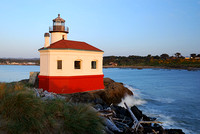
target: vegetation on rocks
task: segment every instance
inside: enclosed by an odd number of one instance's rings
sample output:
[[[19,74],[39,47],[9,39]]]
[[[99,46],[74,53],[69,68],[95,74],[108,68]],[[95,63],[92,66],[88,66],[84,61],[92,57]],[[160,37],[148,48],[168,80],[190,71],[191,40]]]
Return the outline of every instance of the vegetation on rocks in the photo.
[[[28,88],[22,84],[18,83],[14,84],[10,84],[0,83],[0,133],[13,133],[17,134],[30,133],[59,133],[74,134],[83,133],[91,134],[96,133],[94,134],[102,133],[103,126],[102,123],[102,119],[98,115],[96,111],[92,109],[89,105],[85,104],[76,104],[67,102],[64,100],[60,100],[56,99],[43,101],[35,95],[35,93],[29,88]]]

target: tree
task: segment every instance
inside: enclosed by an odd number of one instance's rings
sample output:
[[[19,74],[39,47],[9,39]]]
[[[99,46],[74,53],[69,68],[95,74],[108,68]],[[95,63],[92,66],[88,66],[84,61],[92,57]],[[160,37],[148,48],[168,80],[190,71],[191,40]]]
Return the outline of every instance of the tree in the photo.
[[[182,53],[177,52],[176,54],[175,52],[175,57],[178,58],[182,57],[181,54]]]
[[[168,59],[169,57],[169,55],[167,54],[163,54],[159,56],[162,58],[160,59]]]
[[[155,59],[159,59],[161,58],[157,55],[152,57]]]
[[[192,58],[195,58],[197,56],[195,55],[197,54],[194,53],[190,54],[191,59]]]

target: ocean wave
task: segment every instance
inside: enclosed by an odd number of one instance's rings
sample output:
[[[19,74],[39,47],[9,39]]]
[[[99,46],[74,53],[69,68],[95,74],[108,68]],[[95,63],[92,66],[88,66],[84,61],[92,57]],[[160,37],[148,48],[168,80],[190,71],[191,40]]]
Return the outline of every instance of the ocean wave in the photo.
[[[182,129],[184,133],[189,134],[196,134],[198,133],[191,131],[193,130],[189,130],[183,127],[180,127],[175,120],[172,119],[172,117],[164,115],[165,114],[158,114],[158,119],[162,122],[163,122],[162,126],[167,129],[175,128],[178,129]]]
[[[130,107],[135,105],[139,106],[137,105],[142,105],[146,103],[146,101],[142,99],[142,97],[140,95],[139,89],[134,88],[128,85],[125,85],[125,87],[126,87],[133,92],[134,95],[133,96],[129,95],[126,95],[121,101],[118,105],[124,107],[124,102],[126,102],[126,104]]]
[[[133,96],[136,97],[141,98],[141,94],[140,89],[134,88],[131,86],[126,84],[127,85],[123,85],[126,87],[131,91],[133,91],[131,92],[135,95]]]
[[[176,99],[166,98],[154,98],[156,99],[150,98],[146,98],[148,99],[144,99],[145,101],[155,103],[159,103],[157,102],[162,103],[169,104],[174,102],[175,100]]]
[[[125,107],[124,104],[125,101],[126,103],[129,107],[131,107],[135,105],[142,105],[146,103],[147,102],[141,99],[133,97],[135,96],[126,95],[121,101],[118,105],[122,107]]]
[[[162,103],[172,103],[176,100],[175,99],[169,98],[157,98],[154,100],[156,100]]]
[[[142,110],[147,116],[154,117],[159,121],[163,123],[163,125],[162,123],[163,128],[168,129],[182,129],[184,133],[189,134],[199,134],[191,130],[186,129],[185,127],[181,127],[180,124],[181,123],[179,123],[173,119],[173,117],[169,115],[163,114],[163,111],[159,111],[161,110],[146,108],[148,109],[144,109]]]
[[[150,109],[150,108],[142,110],[145,112],[143,113],[151,117],[154,117],[158,120],[164,123],[161,125],[165,128],[169,129],[170,128],[174,127],[176,122],[177,121],[174,121],[172,117],[168,115],[163,114],[162,111],[155,109]]]

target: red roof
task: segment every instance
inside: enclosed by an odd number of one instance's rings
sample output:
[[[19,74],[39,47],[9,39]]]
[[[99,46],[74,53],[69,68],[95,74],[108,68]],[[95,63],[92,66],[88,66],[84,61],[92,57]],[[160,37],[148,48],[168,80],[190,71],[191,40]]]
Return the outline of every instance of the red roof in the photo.
[[[88,44],[88,43],[78,41],[66,40],[62,40],[58,41],[54,43],[50,44],[50,46],[46,48],[42,47],[44,48],[42,48],[38,50],[49,49],[70,49],[85,50],[95,51],[99,51],[103,52],[103,51],[93,46]]]

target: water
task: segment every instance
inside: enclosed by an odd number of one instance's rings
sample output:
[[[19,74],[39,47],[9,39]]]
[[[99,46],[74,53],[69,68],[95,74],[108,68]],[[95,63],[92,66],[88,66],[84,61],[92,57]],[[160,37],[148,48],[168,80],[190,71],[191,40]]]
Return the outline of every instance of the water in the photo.
[[[29,73],[32,72],[38,72],[40,71],[40,67],[38,66],[33,66],[17,65],[0,65],[0,82],[7,82],[18,81],[24,79],[28,79],[29,77]]]
[[[125,83],[129,89],[133,90],[135,94],[134,103],[146,114],[150,116],[155,117],[160,121],[164,122],[163,126],[166,128],[181,128],[185,133],[190,134],[200,134],[200,75],[200,71],[175,70],[163,69],[145,69],[141,70],[135,69],[115,69],[104,69],[104,73],[105,77],[109,77],[116,81]]]
[[[166,128],[181,128],[185,133],[190,134],[200,134],[200,75],[200,71],[175,70],[163,69],[144,69],[140,70],[136,69],[125,69],[109,68],[103,70],[105,77],[109,77],[118,82],[123,82],[130,89],[134,92],[134,98],[127,98],[132,104],[136,105],[146,114],[152,117],[156,117],[160,121],[164,122],[163,126]],[[18,81],[22,79],[28,79],[30,73],[28,72],[39,71],[39,66],[30,66],[0,65],[0,82],[5,82]]]

